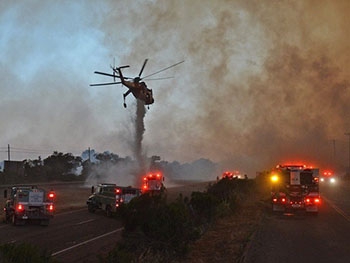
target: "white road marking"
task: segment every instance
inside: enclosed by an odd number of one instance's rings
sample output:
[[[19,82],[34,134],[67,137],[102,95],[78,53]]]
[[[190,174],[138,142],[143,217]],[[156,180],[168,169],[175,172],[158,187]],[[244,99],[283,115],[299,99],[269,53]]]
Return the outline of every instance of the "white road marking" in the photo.
[[[74,224],[76,225],[80,225],[91,222],[97,220],[95,219],[89,219],[91,220],[82,221],[78,223]]]
[[[348,221],[350,222],[350,216],[346,214],[343,210],[334,204],[328,199],[323,196],[322,198],[327,202],[328,202],[333,209],[342,216]]]
[[[52,256],[56,256],[65,252],[71,250],[75,248],[91,242],[96,240],[107,236],[118,232],[124,229],[122,228],[120,228],[115,230],[104,234],[93,238],[77,244],[75,245],[64,249],[56,252],[51,255]]]

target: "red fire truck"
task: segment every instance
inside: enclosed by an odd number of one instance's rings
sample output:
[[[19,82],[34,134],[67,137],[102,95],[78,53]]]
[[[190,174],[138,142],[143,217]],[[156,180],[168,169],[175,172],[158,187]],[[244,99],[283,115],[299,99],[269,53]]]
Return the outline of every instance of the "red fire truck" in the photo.
[[[240,172],[236,170],[235,171],[231,172],[233,171],[227,171],[223,172],[222,177],[222,179],[226,178],[231,179],[242,179],[242,176]]]
[[[271,172],[271,177],[270,177],[272,185],[271,190],[271,196],[272,210],[276,212],[288,212],[300,210],[310,213],[317,214],[319,210],[319,206],[321,202],[319,191],[319,169],[310,167],[303,165],[285,164],[287,165],[277,165],[275,169]]]
[[[164,178],[162,174],[159,172],[155,173],[150,173],[143,177],[142,193],[159,193],[163,191],[164,190],[164,186],[163,181],[164,183]]]

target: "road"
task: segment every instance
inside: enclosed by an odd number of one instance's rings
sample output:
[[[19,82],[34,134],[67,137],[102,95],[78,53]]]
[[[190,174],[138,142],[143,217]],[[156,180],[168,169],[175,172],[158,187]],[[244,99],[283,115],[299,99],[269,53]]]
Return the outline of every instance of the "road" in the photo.
[[[46,227],[34,224],[27,224],[23,226],[13,226],[10,224],[0,224],[0,243],[20,243],[24,242],[32,244],[51,252],[53,257],[60,262],[97,262],[97,255],[106,253],[110,251],[118,240],[121,238],[122,228],[121,222],[112,218],[109,218],[100,213],[92,214],[85,209],[75,210],[76,211],[65,212],[57,215],[51,220],[50,225]]]
[[[114,218],[109,218],[101,211],[92,214],[87,211],[86,202],[92,188],[82,183],[53,183],[55,184],[39,185],[47,190],[54,189],[57,195],[57,199],[55,203],[57,213],[51,221],[49,226],[43,226],[32,224],[27,224],[23,226],[14,226],[2,222],[4,215],[0,210],[0,244],[9,243],[29,243],[38,247],[43,250],[46,249],[59,262],[63,262],[68,263],[72,262],[77,263],[82,262],[86,263],[95,262],[99,262],[97,256],[102,254],[106,254],[113,249],[117,241],[121,240],[122,230],[122,223]],[[180,193],[187,197],[193,191],[200,191],[205,189],[208,183],[189,182],[188,185],[179,187],[170,187],[168,190],[168,200],[174,200]],[[0,194],[3,195],[3,190],[8,187],[0,186]],[[4,203],[6,199],[0,198]]]
[[[350,238],[350,187],[344,186],[339,181],[338,185],[329,186],[325,185],[321,185],[320,190],[323,198],[322,205],[318,216],[310,216],[301,214],[279,215],[274,215],[270,214],[265,217],[258,231],[256,232],[246,250],[243,261],[245,263],[273,263],[282,262],[286,263],[291,262],[316,262],[321,263],[325,262],[340,263],[349,262],[350,256],[349,244]],[[350,181],[345,183],[350,185]]]

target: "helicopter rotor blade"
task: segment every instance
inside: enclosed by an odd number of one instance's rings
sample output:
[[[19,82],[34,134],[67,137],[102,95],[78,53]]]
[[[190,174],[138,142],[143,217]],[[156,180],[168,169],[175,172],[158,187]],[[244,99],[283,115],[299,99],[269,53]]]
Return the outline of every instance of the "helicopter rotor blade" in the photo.
[[[118,73],[118,72],[117,68],[118,70],[117,66],[116,68],[112,68],[113,72],[114,73]],[[132,79],[134,78],[123,76],[123,78],[127,80]],[[130,65],[126,66],[119,67],[119,69],[124,68],[130,67],[128,66]],[[122,78],[118,75],[115,75],[115,77],[120,78]]]
[[[94,84],[90,84],[90,86],[101,86],[110,85],[121,84],[121,82],[111,82],[109,83],[104,83]]]
[[[171,68],[176,66],[186,61],[183,61],[185,60],[181,61],[170,66],[156,72],[142,78],[143,79],[144,79],[159,73]]]
[[[97,71],[96,71],[93,73],[103,75],[111,77],[120,77],[112,74],[111,74]]]
[[[158,78],[155,78],[147,79],[147,81],[159,80],[170,79],[174,78],[175,77],[162,77]]]
[[[148,59],[145,59],[145,60],[142,67],[138,76],[140,78],[143,71],[148,61]]]

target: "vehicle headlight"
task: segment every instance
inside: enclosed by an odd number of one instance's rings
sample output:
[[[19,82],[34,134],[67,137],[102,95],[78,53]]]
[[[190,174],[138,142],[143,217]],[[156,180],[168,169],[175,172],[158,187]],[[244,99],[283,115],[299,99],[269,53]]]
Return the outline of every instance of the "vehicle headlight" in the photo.
[[[335,183],[336,179],[335,181],[335,178],[330,178],[330,182],[333,183]]]
[[[277,183],[279,181],[279,177],[276,175],[272,175],[271,178],[270,178],[273,183]]]

